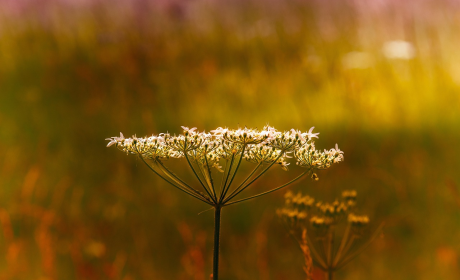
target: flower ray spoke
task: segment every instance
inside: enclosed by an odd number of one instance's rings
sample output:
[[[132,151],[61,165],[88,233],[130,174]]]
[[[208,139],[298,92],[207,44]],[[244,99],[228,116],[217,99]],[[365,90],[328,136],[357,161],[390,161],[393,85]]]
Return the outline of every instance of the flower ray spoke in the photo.
[[[262,163],[260,162],[252,171],[242,183],[234,190],[229,194],[229,197],[233,197],[233,195],[241,189],[247,181],[251,178],[261,165]]]
[[[227,193],[230,188],[232,183],[239,168],[242,160],[243,159],[246,146],[243,146],[239,160],[237,165],[232,175],[232,177],[225,190],[223,195],[222,200],[225,201],[225,197]]]
[[[231,173],[231,172],[235,157],[235,154],[233,154],[231,159],[230,164],[226,177],[225,181],[223,185],[222,190],[220,197],[219,202],[221,202],[223,201],[224,193],[226,189],[226,184],[227,186],[228,179]]]
[[[194,174],[204,189],[208,194],[210,196],[214,203],[216,203],[215,199],[214,198],[209,192],[205,185],[202,181],[198,174],[196,173],[195,169],[189,159],[186,153],[185,152],[185,157],[188,163],[190,168],[191,168]]]
[[[178,184],[182,184],[182,187],[187,188],[192,191],[197,193],[198,195],[199,191],[193,188],[179,177],[168,169],[160,160],[156,160],[158,161],[154,161],[154,163],[162,172],[173,180]]]
[[[140,154],[141,159],[149,168],[152,171],[165,181],[167,182],[176,188],[187,194],[200,200],[210,205],[214,205],[211,202],[211,200],[204,196],[202,194],[198,195],[191,192],[187,190],[182,188],[179,186],[168,180],[155,170],[145,161],[141,155]]]
[[[225,204],[236,196],[247,188],[254,182],[269,170],[283,154],[283,152],[281,152],[279,156],[266,168],[260,173],[252,180],[238,191],[236,192],[232,195],[227,198],[223,203]]]
[[[212,175],[211,169],[208,162],[207,156],[205,155],[206,170],[208,175],[212,192],[212,193],[214,197],[215,201],[217,201],[217,197],[215,188],[213,180]]]
[[[226,206],[233,204],[239,203],[244,201],[256,198],[273,192],[288,186],[289,185],[300,179],[302,177],[310,171],[307,170],[289,182],[282,185],[278,187],[262,193],[260,193],[256,195],[242,199],[234,201],[227,203],[223,204]]]

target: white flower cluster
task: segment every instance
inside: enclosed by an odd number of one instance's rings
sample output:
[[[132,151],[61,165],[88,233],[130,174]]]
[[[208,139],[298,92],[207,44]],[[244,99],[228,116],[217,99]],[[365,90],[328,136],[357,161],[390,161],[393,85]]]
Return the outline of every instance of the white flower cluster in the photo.
[[[309,145],[306,145],[296,150],[294,154],[297,160],[297,165],[304,167],[310,167],[314,169],[326,169],[330,167],[333,163],[337,163],[344,160],[343,152],[339,149],[337,144],[334,146],[336,147],[329,150],[325,150],[322,152],[315,149],[313,140]]]
[[[343,161],[343,153],[336,145],[333,149],[321,151],[315,149],[313,138],[318,138],[318,133],[313,133],[313,126],[307,133],[292,129],[289,131],[281,132],[270,126],[266,126],[261,130],[245,128],[233,130],[219,127],[209,133],[203,132],[198,132],[196,128],[183,127],[183,134],[171,136],[168,132],[142,138],[134,136],[126,139],[120,132],[120,137],[113,137],[106,139],[110,141],[107,146],[114,145],[128,154],[138,154],[145,158],[157,161],[165,160],[171,158],[179,158],[186,157],[202,164],[214,167],[221,171],[219,163],[221,159],[227,160],[242,155],[247,161],[259,164],[270,164],[275,163],[280,164],[283,169],[287,170],[287,159],[293,156],[299,166],[311,169],[325,169],[338,162]]]

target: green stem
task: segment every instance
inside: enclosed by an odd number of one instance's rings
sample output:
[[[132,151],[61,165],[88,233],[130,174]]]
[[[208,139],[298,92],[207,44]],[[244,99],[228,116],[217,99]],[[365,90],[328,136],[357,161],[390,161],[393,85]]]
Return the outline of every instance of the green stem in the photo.
[[[215,214],[214,235],[214,242],[213,263],[213,280],[218,280],[218,276],[219,258],[219,247],[220,227],[221,211],[221,207],[219,206],[215,206]]]
[[[334,279],[333,275],[334,277],[334,272],[331,270],[330,270],[326,272],[326,279],[328,280],[332,280]]]

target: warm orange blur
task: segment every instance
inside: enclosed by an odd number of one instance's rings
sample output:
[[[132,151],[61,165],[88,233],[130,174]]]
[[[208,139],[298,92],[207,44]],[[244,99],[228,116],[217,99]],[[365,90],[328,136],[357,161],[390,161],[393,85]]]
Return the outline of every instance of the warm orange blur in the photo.
[[[27,1],[0,0],[0,279],[32,279],[49,280],[72,279],[209,279],[212,266],[213,213],[202,204],[185,196],[159,179],[136,158],[105,147],[105,138],[120,134],[144,136],[163,132],[180,133],[182,125],[209,131],[218,127],[262,127],[268,123],[282,130],[294,128],[305,131],[314,125],[321,136],[316,142],[317,148],[331,148],[336,142],[345,153],[345,161],[318,175],[320,181],[304,180],[290,188],[328,201],[347,189],[358,189],[361,207],[376,222],[385,221],[384,233],[366,251],[337,274],[337,279],[459,279],[460,227],[460,147],[460,5],[455,1],[376,1],[331,0],[327,1],[273,0],[230,1],[204,0],[185,1],[71,0]],[[221,279],[305,279],[302,253],[287,233],[275,212],[283,203],[284,190],[256,200],[225,208],[223,212],[221,234]],[[269,174],[253,188],[260,190],[294,177],[300,170],[292,163],[288,172],[277,170]],[[185,164],[171,162],[172,170],[188,175]]]

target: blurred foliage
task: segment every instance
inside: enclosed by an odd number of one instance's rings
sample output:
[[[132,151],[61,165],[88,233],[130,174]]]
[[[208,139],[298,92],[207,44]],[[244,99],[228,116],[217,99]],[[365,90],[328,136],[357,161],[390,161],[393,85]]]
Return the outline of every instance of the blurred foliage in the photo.
[[[358,190],[365,209],[374,221],[385,221],[384,235],[337,275],[337,279],[459,279],[460,197],[459,191],[460,91],[460,8],[456,1],[299,1],[225,1],[81,1],[50,0],[42,1],[0,1],[0,279],[208,279],[211,270],[213,215],[201,204],[189,199],[159,179],[136,159],[106,148],[104,139],[119,133],[143,135],[168,131],[176,134],[182,125],[208,130],[221,126],[263,127],[267,123],[281,130],[293,128],[305,131],[313,125],[321,133],[316,147],[332,147],[336,142],[345,153],[345,162],[319,174],[320,181],[305,180],[291,187],[327,200],[350,188]],[[260,199],[223,209],[221,263],[222,279],[303,279],[302,254],[287,234],[274,212],[283,202],[283,191]],[[415,50],[415,57],[408,59],[391,59],[382,54],[382,45],[395,39],[410,42]],[[289,172],[274,171],[253,187],[259,189],[294,177],[299,171],[294,165]],[[173,164],[174,170],[181,170],[186,165]]]

